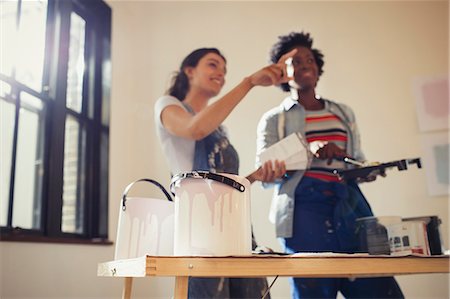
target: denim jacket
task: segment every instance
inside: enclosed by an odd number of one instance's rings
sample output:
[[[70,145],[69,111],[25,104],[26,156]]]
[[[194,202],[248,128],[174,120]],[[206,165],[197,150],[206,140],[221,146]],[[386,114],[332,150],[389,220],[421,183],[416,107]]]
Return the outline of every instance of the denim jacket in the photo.
[[[259,154],[268,147],[294,132],[299,132],[305,140],[305,110],[303,106],[289,97],[286,97],[280,105],[270,110],[264,114],[259,122],[257,130],[257,167],[261,164],[259,160]],[[262,184],[266,187],[275,186],[274,194],[272,200],[269,218],[272,223],[275,223],[277,237],[288,238],[292,236],[293,219],[295,198],[294,194],[297,186],[303,177],[305,170],[298,170],[287,178],[281,180],[273,184]],[[365,159],[360,146],[360,138],[353,111],[349,106],[324,99],[325,109],[339,117],[343,122],[346,127],[348,135],[347,148],[347,152],[349,156],[361,161]],[[284,131],[280,137],[280,119],[284,120],[281,129]]]

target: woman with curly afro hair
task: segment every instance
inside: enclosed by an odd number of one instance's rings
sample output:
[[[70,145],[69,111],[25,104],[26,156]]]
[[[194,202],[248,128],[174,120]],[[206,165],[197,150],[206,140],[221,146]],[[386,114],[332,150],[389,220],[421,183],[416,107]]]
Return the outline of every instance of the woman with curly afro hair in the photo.
[[[373,216],[371,209],[355,181],[341,181],[332,170],[346,169],[348,165],[343,158],[351,158],[358,161],[365,160],[360,144],[360,138],[353,111],[349,106],[320,97],[316,92],[316,87],[324,68],[324,56],[320,50],[313,48],[313,40],[309,33],[293,32],[286,35],[281,36],[271,49],[271,60],[276,61],[286,53],[297,50],[289,64],[288,70],[294,78],[286,83],[278,84],[282,90],[290,93],[281,104],[265,113],[258,124],[257,156],[267,148],[292,133],[299,133],[310,152],[307,169],[292,171],[274,184],[264,184],[276,188],[272,201],[270,217],[275,224],[277,235],[286,253],[305,252],[327,252],[352,253],[360,251],[355,229],[356,219],[362,217]],[[336,298],[339,291],[347,298],[403,298],[402,291],[393,277],[359,278],[355,279],[337,278],[290,278],[292,298]],[[367,178],[366,181],[374,180],[377,176]]]

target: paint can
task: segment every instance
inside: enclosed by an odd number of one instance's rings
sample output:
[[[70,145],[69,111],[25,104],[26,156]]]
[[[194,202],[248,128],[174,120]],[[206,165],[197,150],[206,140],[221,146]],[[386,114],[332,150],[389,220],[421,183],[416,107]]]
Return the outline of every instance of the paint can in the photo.
[[[390,255],[391,251],[388,230],[390,226],[396,224],[401,223],[401,217],[397,216],[382,216],[378,217],[370,216],[356,219],[356,228],[357,234],[359,241],[359,251],[363,252],[367,252],[372,255],[378,255],[382,254],[386,255]]]
[[[250,197],[250,183],[246,178],[230,174],[201,171],[193,171],[178,174],[173,177],[171,184],[171,190],[175,197],[174,252],[174,256],[214,256],[251,255],[252,248]]]
[[[174,203],[170,195],[160,183],[151,179],[143,178],[133,182],[126,187],[123,193],[120,206],[116,238],[114,260],[134,258],[146,255],[173,255],[174,209]],[[131,197],[127,194],[133,186],[139,182],[149,183],[159,188],[164,194],[165,199],[145,197]]]
[[[445,250],[443,249],[442,240],[441,234],[439,226],[441,225],[442,221],[436,214],[432,216],[425,216],[415,217],[403,218],[403,222],[414,221],[424,221],[426,225],[426,229],[427,237],[429,245],[430,253],[432,255],[439,255],[443,254]]]

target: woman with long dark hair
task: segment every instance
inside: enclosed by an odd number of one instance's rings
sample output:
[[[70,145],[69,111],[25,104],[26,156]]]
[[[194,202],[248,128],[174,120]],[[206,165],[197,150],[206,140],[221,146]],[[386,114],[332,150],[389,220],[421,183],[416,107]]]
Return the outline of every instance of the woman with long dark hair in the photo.
[[[157,131],[165,155],[173,175],[185,171],[199,170],[222,173],[238,174],[239,166],[239,158],[237,152],[230,143],[222,123],[253,87],[258,86],[270,86],[289,81],[285,68],[285,60],[291,56],[295,51],[288,53],[279,59],[277,63],[267,66],[244,78],[241,82],[225,95],[210,105],[209,100],[219,94],[225,82],[226,68],[226,58],[215,48],[200,48],[189,54],[183,61],[166,95],[158,99],[155,105],[155,119]],[[259,278],[190,278],[189,283],[189,298],[260,298],[267,290],[267,283],[265,279]],[[285,166],[283,162],[269,161],[246,177],[251,183],[257,180],[267,182],[271,182],[285,174]]]

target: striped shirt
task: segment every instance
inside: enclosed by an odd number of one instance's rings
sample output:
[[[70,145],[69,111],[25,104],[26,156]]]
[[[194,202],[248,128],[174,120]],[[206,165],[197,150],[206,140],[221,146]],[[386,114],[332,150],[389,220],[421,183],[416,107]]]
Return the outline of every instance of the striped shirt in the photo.
[[[309,143],[312,150],[314,153],[320,143],[327,143],[331,142],[336,144],[339,147],[345,150],[347,145],[347,132],[340,118],[337,116],[324,109],[325,110],[306,111],[306,120],[305,134],[307,142]],[[344,169],[344,162],[333,159],[331,164],[327,164],[328,160],[324,160],[316,158],[313,158],[310,168],[305,172],[305,176],[315,178],[326,181],[339,181],[338,177],[332,172],[335,169]]]

